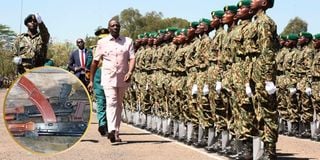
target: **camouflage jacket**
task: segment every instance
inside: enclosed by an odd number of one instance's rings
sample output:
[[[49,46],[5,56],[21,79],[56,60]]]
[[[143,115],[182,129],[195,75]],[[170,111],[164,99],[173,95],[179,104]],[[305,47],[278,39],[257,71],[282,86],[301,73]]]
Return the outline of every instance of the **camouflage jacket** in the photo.
[[[315,50],[315,53],[311,68],[310,73],[313,77],[320,77],[320,50]]]
[[[25,33],[18,35],[15,41],[15,43],[14,52],[15,56],[21,56],[22,58],[31,59],[34,61],[34,64],[31,64],[33,67],[42,66],[44,65],[47,55],[48,44],[50,36],[50,35],[44,23],[40,23],[39,26],[39,33],[38,33],[32,37],[27,33]]]
[[[312,61],[314,57],[314,49],[309,44],[308,46],[304,46],[300,51],[301,52],[297,52],[293,58],[293,68],[295,73],[302,73],[307,74],[310,70],[312,63]]]

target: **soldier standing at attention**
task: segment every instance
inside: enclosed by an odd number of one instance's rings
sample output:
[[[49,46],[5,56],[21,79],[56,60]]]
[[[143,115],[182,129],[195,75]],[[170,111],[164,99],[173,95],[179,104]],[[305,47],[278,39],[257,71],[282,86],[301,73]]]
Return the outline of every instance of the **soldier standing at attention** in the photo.
[[[279,51],[276,56],[277,72],[277,76],[276,83],[278,87],[277,98],[278,103],[279,121],[279,131],[277,131],[281,134],[285,132],[286,120],[288,119],[289,113],[288,115],[286,96],[288,92],[286,86],[285,82],[287,81],[286,78],[284,66],[284,58],[286,53],[288,53],[288,49],[285,45],[287,38],[285,35],[280,35],[279,37],[279,41],[281,49]]]
[[[268,8],[272,8],[274,4],[274,0],[252,0],[251,9],[256,15],[253,22],[252,29],[253,32],[256,33],[257,59],[253,65],[254,71],[253,69],[252,77],[255,87],[254,104],[256,110],[257,108],[256,116],[261,117],[258,119],[261,138],[264,143],[264,152],[261,159],[276,159],[276,144],[278,137],[278,116],[277,105],[275,79],[276,81],[276,72],[275,55],[278,50],[279,43],[277,37],[277,28],[275,22],[271,18],[266,15],[266,11]]]
[[[223,28],[221,20],[223,15],[224,15],[224,11],[220,10],[217,11],[212,11],[211,13],[212,19],[210,25],[211,28],[216,30],[215,34],[211,42],[211,49],[210,47],[211,52],[209,58],[208,76],[209,94],[209,102],[211,110],[211,120],[209,120],[208,138],[207,147],[204,148],[209,152],[213,152],[214,150],[214,143],[216,139],[215,134],[215,128],[214,124],[216,119],[215,117],[215,113],[217,105],[222,103],[217,103],[215,102],[221,101],[215,89],[215,84],[217,81],[221,81],[220,73],[223,70],[219,68],[219,56],[220,52],[219,51],[222,47],[221,39],[225,36],[226,33]]]
[[[35,67],[39,67],[44,65],[46,61],[47,55],[48,44],[50,36],[48,30],[42,20],[39,14],[38,13],[36,14],[31,14],[26,17],[24,21],[24,23],[28,30],[27,33],[23,33],[17,36],[17,37],[14,44],[15,44],[15,48],[14,57],[15,55],[13,62],[17,64],[17,74],[22,74],[29,69],[31,69]],[[39,32],[38,30],[39,27]]]
[[[300,52],[295,56],[294,61],[294,66],[293,68],[296,75],[298,79],[297,88],[300,92],[299,100],[301,111],[300,118],[302,123],[300,127],[299,126],[299,131],[301,131],[298,136],[300,136],[306,138],[310,138],[311,134],[310,125],[313,119],[313,114],[312,99],[311,101],[312,95],[311,85],[312,75],[310,74],[311,64],[312,66],[312,61],[314,57],[314,50],[312,46],[311,47],[312,43],[313,36],[311,33],[305,32],[301,32],[299,35],[298,44],[300,47]]]
[[[314,35],[313,45],[315,50],[315,53],[311,69],[310,75],[312,75],[312,92],[316,94],[313,94],[312,104],[314,108],[314,114],[313,112],[314,118],[312,119],[314,119],[312,124],[314,128],[312,132],[312,139],[315,140],[319,141],[320,139],[320,130],[319,126],[320,120],[320,94],[317,93],[320,93],[320,34],[315,34],[317,35]]]
[[[238,4],[238,10],[236,16],[241,22],[234,28],[232,30],[229,35],[229,40],[227,45],[231,53],[236,57],[234,58],[235,62],[232,66],[232,77],[231,79],[233,87],[231,108],[232,112],[232,119],[230,129],[234,131],[236,142],[235,148],[237,152],[236,156],[239,159],[253,159],[252,148],[252,137],[256,136],[257,130],[255,130],[254,123],[255,115],[253,106],[252,102],[252,98],[253,94],[250,87],[250,77],[252,70],[252,64],[255,59],[256,48],[255,44],[252,40],[252,34],[251,27],[252,23],[251,20],[253,16],[250,11],[251,0],[241,0]]]
[[[283,133],[291,136],[297,134],[298,132],[298,123],[300,119],[299,116],[298,104],[297,85],[297,79],[293,71],[293,63],[295,55],[298,54],[299,50],[297,48],[298,35],[296,34],[290,34],[288,35],[287,36],[287,42],[285,43],[285,47],[289,49],[286,51],[288,52],[284,53],[283,64],[284,74],[285,78],[284,78],[282,83],[279,83],[282,85],[286,88],[287,92],[285,95],[287,106],[287,116],[285,120],[287,122],[288,126],[288,132]]]

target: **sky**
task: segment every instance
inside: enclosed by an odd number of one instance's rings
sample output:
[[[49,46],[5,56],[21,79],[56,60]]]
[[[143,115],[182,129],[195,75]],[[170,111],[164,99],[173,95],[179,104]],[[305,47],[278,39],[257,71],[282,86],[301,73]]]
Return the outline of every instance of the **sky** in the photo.
[[[211,18],[210,11],[217,10],[221,10],[226,5],[236,4],[239,0],[200,0],[196,1],[166,0],[150,1],[152,0],[120,0],[116,1],[98,0],[5,0],[0,7],[0,23],[8,26],[17,33],[24,33],[27,29],[23,23],[24,18],[29,14],[34,13],[39,13],[47,27],[54,42],[75,42],[77,38],[84,38],[87,36],[94,36],[94,31],[98,26],[107,27],[107,23],[113,16],[118,15],[125,9],[130,8],[138,9],[143,16],[148,12],[154,11],[163,13],[163,18],[177,17],[185,19],[189,21],[197,21],[201,18]],[[267,13],[276,23],[278,27],[278,33],[282,32],[284,28],[290,20],[297,16],[308,23],[308,31],[313,34],[320,33],[320,21],[316,17],[320,12],[319,8],[320,4],[320,0],[275,0],[275,4],[273,8],[269,9]]]

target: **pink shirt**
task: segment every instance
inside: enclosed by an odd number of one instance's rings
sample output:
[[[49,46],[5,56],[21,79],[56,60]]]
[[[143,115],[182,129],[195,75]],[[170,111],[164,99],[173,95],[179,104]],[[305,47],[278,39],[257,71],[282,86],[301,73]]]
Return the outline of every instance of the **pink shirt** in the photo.
[[[129,83],[124,81],[124,77],[127,72],[128,72],[129,68],[129,60],[135,58],[133,44],[133,42],[131,38],[121,36],[116,39],[115,39],[110,35],[100,40],[99,40],[97,44],[96,53],[93,60],[98,61],[102,57],[103,61],[101,73],[101,85],[105,87],[128,87]]]

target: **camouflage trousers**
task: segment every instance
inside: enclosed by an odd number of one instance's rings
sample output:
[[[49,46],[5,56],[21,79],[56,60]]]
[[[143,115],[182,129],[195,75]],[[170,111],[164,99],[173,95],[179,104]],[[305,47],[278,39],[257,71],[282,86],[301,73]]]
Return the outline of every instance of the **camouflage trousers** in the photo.
[[[232,65],[232,77],[234,89],[233,95],[232,96],[234,100],[232,104],[231,111],[232,109],[233,120],[230,127],[234,130],[237,139],[244,140],[256,135],[257,131],[255,118],[255,114],[252,101],[252,98],[248,97],[248,96],[245,91],[246,89],[245,84],[248,83],[250,84],[250,77],[252,70],[252,63],[249,59],[245,61],[241,61],[236,63]],[[251,88],[253,88],[252,84],[251,83]]]
[[[173,76],[172,79],[171,83],[171,87],[174,99],[174,102],[170,103],[172,106],[172,115],[174,119],[179,119],[180,121],[184,121],[184,117],[182,115],[183,111],[186,110],[187,105],[186,96],[187,94],[186,89],[186,85],[187,77],[185,76]]]
[[[320,120],[320,79],[316,81],[314,80],[313,79],[312,86],[312,90],[313,96],[311,97],[313,97],[312,101],[313,109],[314,107],[315,116],[314,118],[318,120]]]
[[[188,108],[184,113],[184,116],[187,121],[187,122],[191,122],[195,124],[198,124],[198,117],[199,117],[197,109],[198,102],[197,101],[197,95],[199,92],[193,96],[192,91],[193,86],[196,82],[197,72],[195,71],[189,71],[191,72],[187,73],[187,81],[186,86],[187,90]]]
[[[252,80],[253,80],[255,88],[253,89],[255,93],[253,100],[256,118],[257,118],[259,133],[262,139],[262,141],[271,145],[273,145],[268,148],[274,148],[275,150],[275,145],[278,139],[278,118],[277,103],[277,99],[276,94],[269,95],[265,89],[265,83],[267,80],[275,82],[276,78],[276,66],[272,60],[270,60],[270,57],[260,57],[255,61],[253,63]]]
[[[297,84],[297,88],[300,92],[301,94],[299,98],[300,114],[299,113],[300,117],[302,123],[308,123],[312,122],[313,118],[313,114],[312,97],[308,95],[307,95],[305,91],[306,87],[311,87],[311,83],[310,85],[306,76],[305,76],[301,78]]]
[[[204,93],[204,87],[207,86],[209,90],[208,81],[208,72],[206,71],[199,71],[197,74],[196,83],[198,87],[198,92],[197,103],[198,101],[197,110],[198,114],[199,124],[202,128],[208,127],[210,127],[208,126],[213,124],[209,124],[211,114],[211,110],[209,102],[209,93]]]
[[[289,77],[285,75],[279,75],[281,76],[277,76],[276,83],[278,87],[277,95],[278,107],[279,116],[284,119],[287,120],[288,120],[290,115],[288,111],[288,104],[286,96],[289,95],[288,89],[287,85],[288,86],[287,82],[290,81]]]
[[[231,100],[232,91],[230,87],[231,85],[231,77],[229,77],[232,73],[231,74],[231,70],[226,70],[222,76],[222,87],[221,94],[220,92],[217,96],[215,112],[216,118],[215,116],[216,121],[215,122],[217,131],[220,132],[229,128],[230,127],[231,113],[230,107],[232,98]]]

